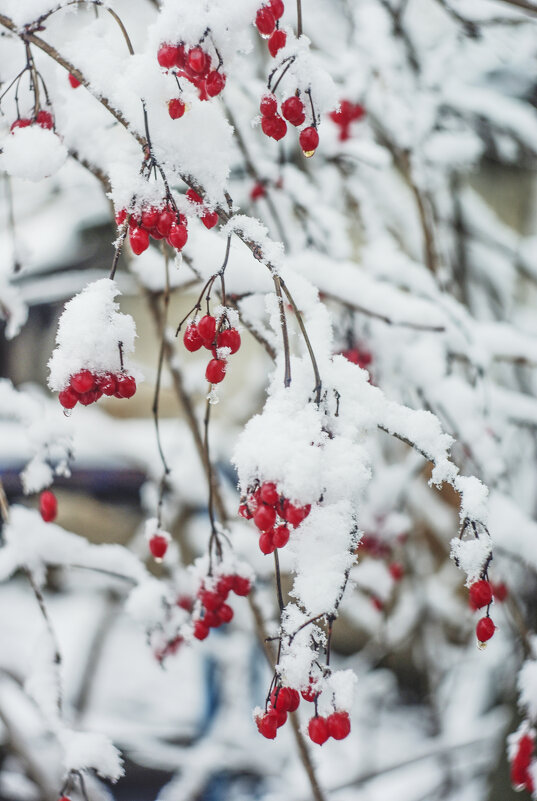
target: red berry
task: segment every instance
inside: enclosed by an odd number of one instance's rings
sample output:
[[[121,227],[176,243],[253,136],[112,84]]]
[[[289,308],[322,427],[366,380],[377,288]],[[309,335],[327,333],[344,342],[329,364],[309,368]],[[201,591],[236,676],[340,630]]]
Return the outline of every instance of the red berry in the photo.
[[[271,506],[274,506],[278,503],[279,497],[276,486],[273,482],[264,482],[261,486],[259,496],[262,502]]]
[[[241,337],[237,329],[231,328],[221,331],[217,338],[217,348],[229,348],[232,356],[234,354],[240,349],[241,343]]]
[[[301,690],[301,694],[303,699],[309,702],[313,702],[318,694],[315,688],[316,686],[316,682],[310,676],[309,681],[309,688]]]
[[[251,589],[251,583],[249,579],[238,575],[233,576],[233,592],[238,596],[244,597],[248,595]]]
[[[193,600],[190,596],[182,595],[177,598],[176,605],[188,612],[191,612],[193,607]]]
[[[261,123],[262,130],[267,136],[278,141],[285,136],[287,129],[287,124],[283,118],[276,114],[271,117],[263,117]]]
[[[277,53],[286,45],[286,39],[287,37],[285,32],[279,29],[278,29],[273,32],[268,41],[268,48],[270,53],[273,58],[276,57]]]
[[[46,490],[41,493],[39,504],[40,512],[42,519],[46,522],[51,522],[56,518],[57,512],[57,500],[53,492],[49,490]]]
[[[69,73],[68,79],[71,86],[74,89],[78,88],[81,84],[81,83],[74,75],[70,74]]]
[[[284,5],[283,0],[269,0],[268,5],[274,16],[276,20],[280,19],[284,12]]]
[[[313,155],[313,153],[319,145],[319,136],[315,127],[307,127],[300,132],[299,139],[299,143],[304,153]]]
[[[42,110],[37,113],[36,120],[37,124],[41,127],[48,130],[53,129],[54,125],[54,120],[52,115],[49,111]]]
[[[296,126],[301,125],[305,119],[304,106],[299,97],[293,96],[283,102],[281,107],[282,115],[292,124]]]
[[[204,624],[209,628],[218,628],[222,623],[222,622],[216,612],[207,610],[206,609],[203,619]]]
[[[200,349],[203,344],[203,340],[198,331],[198,326],[194,323],[190,323],[185,330],[183,337],[183,341],[186,348],[189,352],[194,352]]]
[[[207,75],[206,82],[206,86],[207,94],[211,97],[217,96],[223,89],[225,85],[226,80],[226,76],[222,73],[218,71],[214,70]]]
[[[178,98],[172,98],[168,103],[168,112],[170,117],[175,120],[181,118],[185,112],[186,107],[184,102]]]
[[[12,132],[17,128],[24,128],[29,126],[33,123],[30,119],[24,118],[19,118],[12,123],[10,127],[10,131]]]
[[[159,217],[160,211],[154,207],[150,207],[142,212],[141,217],[141,223],[142,227],[149,231],[154,228],[157,224]]]
[[[209,634],[209,628],[205,622],[201,620],[197,620],[194,625],[194,630],[193,634],[196,639],[201,640],[206,639]]]
[[[223,602],[223,598],[217,592],[213,592],[208,590],[203,590],[198,593],[198,597],[200,598],[201,602],[206,609],[210,611],[215,611],[220,608]]]
[[[134,377],[120,373],[116,378],[117,387],[116,392],[116,397],[127,399],[132,397],[136,391],[136,382]]]
[[[212,344],[215,338],[216,328],[216,319],[211,315],[206,315],[200,319],[197,325],[198,332],[203,341]]]
[[[91,390],[95,387],[95,376],[88,370],[82,370],[70,377],[70,386],[75,392],[80,394],[85,393]]]
[[[254,523],[260,531],[265,532],[272,528],[276,520],[276,511],[270,506],[263,504],[258,507],[253,516]]]
[[[254,202],[259,199],[266,196],[266,190],[265,186],[261,183],[255,183],[250,192],[250,199]]]
[[[171,227],[167,240],[169,244],[177,250],[182,250],[188,239],[188,232],[186,226],[183,224],[178,224],[174,222]]]
[[[493,593],[491,584],[485,580],[480,580],[471,585],[469,589],[469,600],[470,606],[474,609],[479,609],[489,605],[492,601]]]
[[[275,115],[277,111],[278,106],[277,101],[274,95],[266,95],[261,99],[260,106],[260,111],[263,117],[271,117]]]
[[[160,66],[166,69],[169,69],[176,65],[177,53],[178,48],[172,45],[164,44],[160,46],[157,55],[157,59]]]
[[[274,32],[276,20],[272,11],[267,5],[258,10],[256,17],[255,24],[260,34],[268,36]]]
[[[310,719],[308,726],[308,733],[311,740],[315,743],[321,745],[329,738],[327,719],[318,716]]]
[[[483,643],[489,640],[493,635],[496,628],[491,618],[485,617],[479,620],[476,627],[476,633],[478,641]]]
[[[194,190],[192,189],[188,189],[186,193],[186,197],[192,202],[197,203],[203,203],[203,201],[199,194]]]
[[[208,65],[208,61],[206,53],[199,47],[194,47],[189,52],[187,58],[187,66],[194,72],[200,74],[206,72]]]
[[[202,222],[207,229],[211,229],[217,225],[219,219],[218,214],[215,210],[214,212],[206,212],[201,218]]]
[[[108,396],[112,396],[116,393],[117,389],[117,383],[116,376],[110,373],[108,373],[98,377],[97,382],[97,387],[104,395]]]
[[[205,374],[207,381],[212,384],[220,383],[225,378],[227,363],[225,360],[217,359],[211,359],[207,366]]]
[[[238,512],[244,519],[249,520],[253,518],[253,514],[250,510],[247,504],[241,504],[239,507]]]
[[[168,236],[171,230],[172,225],[176,221],[176,217],[175,213],[169,210],[165,209],[159,213],[159,215],[156,227],[158,232],[164,237]]]
[[[309,504],[305,506],[296,506],[285,500],[283,510],[283,516],[285,520],[295,528],[309,515],[312,506]]]
[[[284,710],[279,710],[271,709],[268,714],[276,721],[277,728],[279,728],[285,724],[287,720],[287,712]]]
[[[284,525],[279,525],[274,530],[273,537],[273,541],[276,548],[281,548],[285,546],[289,541],[290,533],[288,527]]]
[[[180,69],[186,66],[186,53],[184,44],[179,44],[175,49],[176,51],[175,56],[175,60],[174,65]]]
[[[75,406],[78,401],[78,395],[71,387],[67,387],[67,388],[60,392],[58,398],[61,405],[66,409],[71,409]]]
[[[350,732],[351,726],[350,719],[348,713],[344,711],[336,711],[327,718],[328,731],[329,736],[337,740],[341,740],[347,737]]]
[[[97,393],[93,390],[89,391],[79,395],[79,401],[81,405],[86,406],[90,405],[97,400]]]
[[[168,546],[168,539],[162,535],[156,534],[150,538],[149,543],[149,548],[152,555],[156,560],[162,560],[162,559],[166,553]]]
[[[127,212],[126,209],[122,209],[116,213],[115,218],[116,223],[118,227],[122,225],[125,221],[127,216]]]
[[[298,691],[292,688],[288,688],[289,692],[288,701],[287,712],[293,712],[297,710],[299,706],[300,702],[300,695]]]
[[[268,555],[274,552],[276,547],[273,541],[272,532],[268,531],[261,534],[259,540],[259,547],[261,551],[264,555]]]
[[[256,716],[255,720],[259,733],[267,739],[275,739],[277,732],[277,722],[275,718],[268,713]]]
[[[234,613],[232,608],[227,603],[223,603],[218,610],[217,614],[219,618],[222,623],[229,623],[233,619]]]
[[[293,712],[298,708],[300,701],[299,693],[295,690],[287,687],[282,687],[278,690],[274,690],[271,694],[270,699],[273,708],[277,711]]]
[[[234,581],[234,576],[230,575],[224,575],[218,580],[217,585],[217,592],[221,594],[225,599],[233,589]]]
[[[505,601],[508,595],[508,590],[507,586],[504,582],[500,582],[500,583],[492,585],[493,593],[495,601],[501,602]]]
[[[402,565],[398,562],[394,562],[389,565],[389,570],[391,577],[392,575],[393,580],[397,582],[401,580],[404,574],[404,569]]]
[[[149,234],[145,229],[138,227],[130,228],[129,239],[132,250],[136,255],[139,255],[147,249],[149,245]]]

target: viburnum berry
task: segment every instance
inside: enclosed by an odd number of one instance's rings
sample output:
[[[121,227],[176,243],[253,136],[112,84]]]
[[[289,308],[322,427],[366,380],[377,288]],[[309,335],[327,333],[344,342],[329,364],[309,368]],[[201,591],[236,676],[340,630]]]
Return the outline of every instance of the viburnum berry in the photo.
[[[106,396],[113,396],[117,391],[117,381],[116,376],[110,373],[108,373],[98,377],[97,384],[98,389]]]
[[[70,409],[74,408],[78,401],[78,395],[71,387],[67,387],[67,388],[60,392],[58,397],[61,405],[66,409]]]
[[[479,642],[483,643],[491,639],[494,634],[495,629],[495,625],[490,617],[484,617],[479,620],[476,626],[476,635]]]
[[[534,742],[530,734],[526,734],[521,737],[517,745],[517,751],[515,756],[511,763],[510,779],[513,786],[516,790],[526,789],[530,792],[533,792],[533,780],[529,770],[532,758]]]
[[[285,525],[281,525],[274,528],[273,538],[273,542],[276,548],[282,548],[288,543],[290,535],[289,528]]]
[[[29,126],[32,124],[32,120],[27,118],[19,118],[13,122],[10,127],[10,131],[13,132],[17,128],[24,128]]]
[[[225,360],[219,359],[211,359],[207,366],[205,374],[207,381],[212,384],[220,383],[224,378],[226,373],[227,363]]]
[[[168,112],[170,117],[175,120],[180,118],[184,115],[186,108],[185,103],[179,98],[172,98],[168,103]]]
[[[492,584],[493,595],[495,600],[501,603],[501,602],[505,601],[508,595],[508,590],[507,585],[503,582],[496,584]]]
[[[210,97],[214,97],[221,93],[225,86],[226,80],[226,75],[216,70],[214,70],[209,72],[206,79],[206,89],[207,93]]]
[[[223,598],[227,598],[230,592],[232,591],[235,577],[232,575],[224,575],[219,578],[217,583],[216,590]]]
[[[271,716],[269,712],[256,716],[255,720],[259,733],[267,739],[275,739],[277,734],[277,722],[274,716]]]
[[[264,482],[261,486],[259,496],[262,502],[271,506],[274,506],[278,503],[279,497],[276,486],[273,482]]]
[[[306,157],[309,157],[313,155],[319,143],[319,136],[315,127],[311,126],[301,130],[299,137],[299,144]]]
[[[209,212],[209,211],[202,214],[201,221],[207,229],[211,229],[217,225],[219,219],[217,211]]]
[[[90,405],[96,401],[100,396],[98,391],[94,390],[89,391],[79,395],[79,402],[84,406]]]
[[[157,53],[157,59],[160,66],[166,69],[169,69],[176,65],[177,53],[177,47],[172,45],[164,44],[160,46],[160,47]]]
[[[239,507],[238,512],[240,516],[247,520],[249,520],[253,518],[253,514],[247,504],[241,504]]]
[[[307,689],[301,689],[300,693],[303,699],[309,702],[314,702],[314,701],[318,694],[318,691],[314,688],[316,688],[316,682],[311,676],[309,679],[309,685]]]
[[[176,220],[176,216],[175,213],[168,209],[165,209],[160,212],[156,226],[157,230],[163,237],[167,237],[170,233],[172,226]]]
[[[194,47],[188,52],[187,59],[187,66],[194,72],[200,74],[206,72],[208,64],[208,57],[204,50],[200,47]]]
[[[299,126],[304,122],[305,118],[304,105],[298,96],[293,96],[283,101],[281,108],[282,115],[294,126]]]
[[[68,79],[70,84],[73,89],[74,89],[78,88],[81,84],[81,83],[75,76],[70,73],[69,72]]]
[[[280,19],[284,12],[284,5],[283,0],[269,0],[268,5],[274,16],[276,20]]]
[[[222,605],[223,601],[222,596],[217,592],[213,592],[209,590],[202,590],[199,594],[200,601],[206,609],[210,611],[215,611]]]
[[[492,601],[493,593],[491,584],[485,580],[481,580],[472,584],[469,589],[469,602],[471,607],[475,610],[488,606]]]
[[[149,543],[149,548],[152,555],[157,561],[161,561],[165,555],[167,551],[168,547],[168,539],[160,534],[155,534],[150,538]]]
[[[76,392],[80,394],[85,393],[91,390],[95,387],[95,378],[92,372],[88,370],[82,370],[70,377],[70,387]]]
[[[202,620],[197,620],[194,624],[193,636],[200,641],[206,639],[209,634],[209,628],[206,623]]]
[[[273,540],[272,531],[262,532],[259,539],[259,547],[261,551],[264,555],[268,555],[274,552],[276,548]]]
[[[40,494],[39,507],[41,516],[44,522],[51,522],[56,518],[57,512],[57,499],[53,492],[49,490],[45,490]]]
[[[273,33],[276,23],[276,19],[270,7],[265,6],[258,10],[255,21],[255,24],[260,34],[268,36]]]
[[[298,708],[300,700],[298,692],[292,688],[282,687],[277,690],[273,690],[271,694],[270,699],[273,708],[277,711],[293,712]]]
[[[138,227],[130,228],[129,235],[129,239],[132,250],[136,255],[139,255],[149,247],[149,234],[145,229]]]
[[[36,117],[36,121],[39,126],[45,129],[51,130],[54,126],[54,119],[51,113],[45,110],[40,110]]]
[[[197,326],[198,332],[203,341],[212,345],[215,338],[216,330],[216,319],[211,315],[205,315],[198,321]]]
[[[233,619],[234,613],[232,607],[225,603],[222,603],[220,607],[217,611],[217,615],[222,623],[229,623]]]
[[[390,564],[388,569],[393,580],[397,582],[401,580],[404,574],[404,569],[402,565],[398,562],[394,562]]]
[[[278,141],[284,137],[287,131],[287,125],[284,119],[276,114],[271,117],[263,117],[261,121],[261,126],[265,135]]]
[[[238,596],[243,597],[247,596],[250,592],[251,588],[251,583],[248,578],[237,575],[233,576],[233,584],[232,589],[234,593]]]
[[[229,348],[232,356],[240,349],[241,343],[241,336],[237,329],[233,328],[229,328],[222,331],[218,334],[216,342],[218,348]]]
[[[327,723],[329,736],[337,740],[341,740],[347,737],[351,729],[351,725],[349,715],[346,711],[337,711],[327,717]]]
[[[168,243],[177,250],[182,250],[188,239],[188,231],[185,225],[174,222],[171,227],[167,239]]]
[[[277,101],[274,95],[266,95],[261,99],[260,106],[260,111],[263,117],[271,117],[275,115],[277,111],[278,106]]]
[[[283,516],[285,520],[295,528],[309,515],[312,506],[309,504],[305,506],[296,506],[288,501],[285,501],[283,508]]]
[[[258,182],[252,188],[250,192],[250,199],[254,202],[259,199],[266,196],[266,188],[262,183]]]
[[[203,340],[199,333],[198,326],[194,323],[190,323],[185,330],[183,337],[183,341],[186,348],[189,352],[194,352],[200,349],[203,344]]]
[[[127,216],[127,212],[126,209],[121,209],[116,213],[115,218],[116,223],[118,227],[122,225],[125,221]]]
[[[263,504],[258,507],[254,513],[253,518],[255,524],[260,531],[265,532],[272,528],[276,520],[276,511],[270,506]]]
[[[158,221],[160,212],[157,208],[151,207],[142,211],[141,218],[141,224],[145,229],[149,230],[155,227]]]
[[[116,397],[127,399],[132,397],[136,391],[136,382],[134,377],[124,374],[119,374],[116,378],[117,389],[115,393]]]
[[[285,31],[278,29],[273,32],[268,41],[268,48],[271,55],[274,58],[277,54],[286,44],[287,35],[286,35]]]
[[[208,628],[218,628],[222,623],[217,613],[209,610],[205,610],[205,615],[204,613],[203,621]]]
[[[329,736],[327,720],[324,717],[318,716],[310,719],[308,726],[308,733],[311,740],[315,743],[321,745],[325,743]]]

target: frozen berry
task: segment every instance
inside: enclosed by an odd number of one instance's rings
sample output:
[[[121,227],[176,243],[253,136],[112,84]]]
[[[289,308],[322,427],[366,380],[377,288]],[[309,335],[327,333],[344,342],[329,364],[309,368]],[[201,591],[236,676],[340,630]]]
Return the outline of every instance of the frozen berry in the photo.
[[[217,583],[217,591],[222,597],[226,598],[233,589],[234,581],[235,576],[229,575],[225,575],[220,577]]]
[[[266,95],[261,99],[260,106],[260,111],[263,117],[271,117],[275,115],[277,111],[277,101],[274,95]]]
[[[207,366],[205,374],[207,381],[212,384],[220,383],[225,378],[227,364],[225,360],[219,359],[211,359]]]
[[[203,341],[212,344],[215,338],[216,328],[216,319],[211,315],[204,315],[197,324],[198,332]]]
[[[253,512],[252,512],[247,504],[241,504],[239,507],[238,511],[239,515],[243,517],[244,519],[249,520],[253,518]]]
[[[258,182],[252,188],[250,192],[250,199],[254,202],[261,198],[266,196],[266,189],[263,184]]]
[[[319,136],[315,127],[307,127],[300,132],[299,139],[300,146],[307,157],[312,156],[319,144]]]
[[[237,329],[232,328],[221,331],[217,338],[217,348],[229,348],[232,356],[240,349],[241,343],[241,337]]]
[[[219,71],[213,70],[207,75],[206,82],[206,86],[207,94],[211,97],[217,96],[223,89],[225,85],[226,79],[225,75]]]
[[[263,504],[256,509],[253,518],[255,524],[260,531],[265,532],[273,527],[276,519],[276,511],[270,506]]]
[[[116,393],[117,389],[117,383],[116,376],[110,373],[104,374],[106,375],[99,376],[97,383],[98,388],[104,395],[108,396],[112,396]]]
[[[36,117],[36,121],[39,126],[45,129],[51,130],[54,126],[54,120],[52,115],[49,111],[42,110],[38,112]]]
[[[67,387],[67,388],[60,392],[58,397],[59,401],[63,408],[68,409],[72,409],[77,404],[78,400],[78,395],[71,387]]]
[[[168,539],[162,535],[156,534],[150,538],[149,543],[149,548],[152,555],[155,559],[160,561],[165,556],[168,546]]]
[[[187,61],[188,67],[194,72],[200,74],[204,73],[206,71],[208,64],[207,54],[199,47],[194,47],[188,52]]]
[[[268,713],[256,716],[255,720],[259,733],[267,739],[275,739],[277,734],[277,722],[275,718]]]
[[[281,108],[282,114],[292,125],[297,126],[301,125],[305,119],[304,106],[300,98],[293,96],[283,102]]]
[[[119,374],[116,379],[117,387],[115,395],[117,397],[127,399],[132,397],[136,391],[136,382],[134,377],[124,374]]]
[[[182,250],[188,239],[188,232],[186,226],[183,224],[179,224],[174,222],[171,227],[167,239],[168,243],[177,250]]]
[[[265,36],[270,36],[273,32],[275,28],[276,20],[272,11],[267,5],[258,10],[255,21],[255,25],[260,33]]]
[[[12,132],[17,128],[24,128],[29,126],[33,123],[30,119],[24,118],[19,118],[12,123],[10,127],[10,131]]]
[[[186,191],[186,196],[191,202],[196,203],[203,203],[203,201],[199,194],[194,190],[190,189]]]
[[[388,569],[393,580],[397,582],[401,580],[404,574],[404,569],[402,565],[398,562],[394,562],[390,564]]]
[[[295,528],[309,515],[311,509],[311,505],[301,506],[297,506],[287,501],[284,504],[283,513],[284,519]]]
[[[168,112],[170,117],[175,120],[181,118],[185,112],[186,107],[184,102],[178,98],[172,98],[168,103]]]
[[[493,593],[491,584],[485,580],[481,580],[472,584],[469,589],[469,598],[470,606],[474,609],[479,609],[489,605],[492,601]]]
[[[145,229],[138,227],[130,229],[129,235],[129,239],[132,250],[136,255],[139,255],[147,249],[149,245],[149,234]]]
[[[270,53],[273,58],[277,55],[278,51],[286,45],[286,41],[287,37],[285,32],[279,29],[278,29],[273,32],[268,41],[268,48]]]
[[[479,642],[483,643],[489,640],[493,635],[496,627],[490,617],[484,617],[479,620],[476,627],[476,632],[477,638]]]
[[[349,715],[346,711],[336,711],[327,718],[328,731],[329,736],[337,740],[341,740],[347,737],[350,732],[351,726]]]
[[[278,711],[286,711],[284,712],[294,711],[298,708],[299,702],[298,693],[290,688],[286,687],[282,687],[277,690],[273,690],[270,697],[271,703],[273,708]]]
[[[273,541],[276,548],[281,548],[285,546],[289,541],[290,533],[288,527],[284,525],[279,525],[274,530],[273,537]]]
[[[204,226],[208,229],[215,227],[218,223],[219,218],[218,214],[215,210],[214,212],[206,212],[202,215],[201,220]]]
[[[326,742],[329,736],[327,720],[322,717],[318,716],[310,719],[308,726],[308,733],[311,740],[315,743],[321,745]]]
[[[501,602],[505,601],[508,595],[508,590],[507,586],[504,582],[500,582],[500,583],[492,585],[493,595],[495,600],[501,603]]]
[[[233,610],[227,603],[223,603],[217,611],[217,615],[222,623],[228,623],[232,620],[234,615]]]
[[[262,502],[271,506],[274,506],[278,503],[279,497],[276,486],[273,482],[265,482],[261,485],[260,492],[260,498]]]
[[[274,552],[276,547],[274,543],[271,531],[261,533],[259,540],[259,547],[261,551],[264,555],[268,555]]]
[[[287,129],[287,125],[284,119],[276,114],[271,117],[263,117],[261,123],[262,129],[265,135],[278,141],[285,136]]]
[[[206,639],[209,634],[209,628],[205,622],[201,620],[197,620],[194,625],[194,629],[193,634],[196,639],[201,640]]]
[[[209,590],[202,590],[199,594],[200,601],[206,609],[210,611],[216,611],[223,604],[223,599],[218,592],[213,592]]]
[[[194,352],[200,349],[203,344],[203,340],[198,331],[198,326],[194,323],[190,323],[185,330],[183,337],[183,341],[186,348],[189,352]]]
[[[74,75],[70,74],[69,73],[68,79],[71,86],[74,89],[78,88],[81,84],[81,83]]]
[[[248,595],[251,589],[251,583],[249,579],[238,575],[233,576],[233,586],[232,588],[234,593],[239,596],[244,597]]]
[[[57,499],[53,492],[49,490],[45,490],[40,494],[39,508],[42,519],[46,522],[51,522],[56,518],[57,512]]]
[[[156,226],[157,230],[163,237],[167,237],[171,230],[172,225],[176,221],[176,217],[175,213],[168,209],[164,209],[164,210],[160,212]]]
[[[284,5],[283,0],[269,0],[268,5],[274,16],[276,20],[280,19],[284,12]]]
[[[82,370],[70,377],[70,387],[76,392],[80,394],[85,393],[93,389],[95,385],[95,376],[88,370]]]
[[[156,226],[159,218],[159,210],[153,207],[143,210],[141,217],[141,225],[148,231]]]
[[[318,692],[316,689],[316,683],[310,676],[309,681],[309,685],[307,689],[301,690],[301,694],[303,699],[309,702],[313,702],[318,694]]]
[[[174,46],[166,44],[160,45],[157,55],[157,59],[160,66],[166,69],[169,69],[175,66],[177,57],[177,48]]]

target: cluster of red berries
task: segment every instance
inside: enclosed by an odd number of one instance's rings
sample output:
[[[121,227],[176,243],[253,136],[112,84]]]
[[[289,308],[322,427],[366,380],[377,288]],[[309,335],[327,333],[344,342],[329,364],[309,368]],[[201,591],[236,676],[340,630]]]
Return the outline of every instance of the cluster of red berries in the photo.
[[[305,121],[306,117],[304,104],[298,95],[294,95],[281,103],[281,116],[278,112],[278,102],[274,94],[268,94],[263,96],[260,103],[261,121],[261,127],[265,135],[278,141],[284,137],[287,131],[287,125],[286,120],[295,127],[301,126]],[[312,157],[319,143],[319,136],[315,124],[302,129],[299,135],[299,144],[306,157]]]
[[[282,0],[270,0],[258,10],[256,15],[255,24],[260,34],[265,37],[268,37],[268,48],[272,57],[276,56],[279,50],[285,46],[287,37],[285,32],[279,29],[279,21],[284,12],[284,4]]]
[[[278,548],[284,547],[289,540],[290,533],[289,525],[295,528],[310,514],[311,504],[301,506],[294,504],[278,492],[276,486],[273,482],[264,482],[247,493],[246,497],[242,499],[239,508],[239,514],[247,520],[251,519],[260,531],[259,546],[262,553],[266,555],[272,553]]]
[[[534,793],[534,784],[532,776],[529,770],[532,759],[534,744],[534,739],[529,733],[522,736],[518,742],[516,752],[511,762],[510,776],[513,787],[518,791],[525,789],[530,793]]]
[[[199,589],[197,595],[201,605],[199,612],[194,621],[194,637],[199,640],[207,639],[211,628],[216,628],[231,621],[233,617],[233,609],[226,602],[230,592],[243,597],[249,595],[251,584],[249,579],[239,575],[222,575],[217,581],[214,590],[207,589],[204,584]]]
[[[226,80],[225,74],[220,69],[221,63],[215,69],[211,69],[211,57],[200,45],[187,49],[183,42],[178,45],[162,44],[158,50],[157,57],[160,66],[167,70],[175,69],[178,76],[183,77],[196,86],[200,100],[207,100],[220,94],[225,86]],[[175,117],[169,107],[170,115],[174,120],[182,115],[185,109],[183,103],[183,111]]]
[[[215,317],[208,314],[203,317],[197,322],[192,322],[187,326],[183,338],[184,345],[189,352],[195,352],[203,346],[212,352],[213,357],[208,363],[205,374],[208,381],[212,384],[220,383],[225,377],[227,366],[227,360],[218,356],[218,351],[224,348],[229,349],[231,355],[235,354],[241,346],[241,339],[239,331],[231,326],[220,330]]]
[[[307,701],[314,702],[317,694],[311,684],[309,688],[300,692],[288,687],[276,687],[271,694],[265,712],[257,715],[255,720],[259,733],[267,739],[276,739],[277,730],[286,723],[288,714],[297,710],[300,703],[300,695]],[[346,711],[337,710],[327,717],[316,715],[310,719],[308,726],[308,733],[312,742],[321,745],[330,737],[339,740],[344,739],[350,732],[351,727],[349,715]]]
[[[54,129],[54,119],[51,113],[41,109],[34,118],[18,118],[10,125],[10,131],[12,132],[17,128],[24,128],[36,124],[43,129],[52,130]]]
[[[347,100],[342,100],[339,109],[330,113],[330,117],[335,124],[339,127],[339,141],[347,141],[350,137],[350,127],[352,122],[358,121],[364,117],[365,113],[364,107],[359,104],[354,104]]]
[[[138,256],[147,249],[149,245],[150,237],[156,240],[166,239],[169,245],[180,252],[188,240],[187,222],[185,217],[177,212],[169,203],[162,208],[150,207],[142,211],[140,215],[131,215],[129,222],[129,239],[132,250]],[[116,222],[118,226],[123,224],[127,216],[127,210],[121,209],[116,216]]]
[[[49,490],[45,490],[40,494],[39,507],[41,516],[44,522],[51,522],[57,517],[57,499],[53,492]]]
[[[479,580],[471,585],[469,589],[469,602],[472,609],[476,610],[488,607],[492,603],[493,595],[492,586],[488,580]],[[479,643],[484,643],[491,639],[496,628],[487,611],[487,615],[479,620],[476,626],[476,633]]]
[[[136,381],[133,377],[124,373],[115,374],[110,372],[96,374],[84,369],[70,377],[69,385],[58,394],[60,404],[66,409],[73,409],[79,401],[85,407],[100,399],[103,395],[129,399],[136,393]]]
[[[202,222],[207,229],[210,229],[217,225],[218,221],[218,213],[215,211],[211,212],[203,207],[203,200],[195,190],[189,189],[186,193],[186,197],[193,203],[201,207],[202,212],[200,216]]]

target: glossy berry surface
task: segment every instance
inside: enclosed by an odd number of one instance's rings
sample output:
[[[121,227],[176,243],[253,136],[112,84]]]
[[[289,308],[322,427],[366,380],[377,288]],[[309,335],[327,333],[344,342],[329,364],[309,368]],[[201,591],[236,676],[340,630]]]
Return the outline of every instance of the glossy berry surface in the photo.
[[[305,154],[314,151],[318,147],[319,141],[319,136],[317,130],[313,127],[307,127],[300,132],[299,139],[300,146]]]
[[[76,393],[85,393],[93,389],[95,385],[95,379],[92,373],[88,370],[82,370],[70,377],[70,386]]]
[[[253,520],[255,524],[260,531],[265,532],[272,528],[276,520],[276,513],[274,509],[268,505],[262,504],[256,510],[253,516]]]
[[[485,642],[492,638],[496,627],[490,617],[484,617],[479,620],[476,626],[476,635],[479,642]]]
[[[180,118],[184,115],[186,107],[184,102],[178,98],[172,98],[168,103],[168,112],[170,117],[175,120]]]
[[[225,86],[226,79],[224,74],[220,72],[215,70],[210,72],[207,76],[206,81],[206,88],[207,94],[211,97],[216,96],[221,93]]]
[[[184,333],[183,338],[184,345],[189,352],[194,352],[200,349],[203,344],[203,340],[198,331],[198,326],[194,323],[190,323],[187,327]]]
[[[274,14],[268,6],[265,6],[258,10],[255,21],[255,24],[258,30],[262,35],[269,36],[274,32],[276,21]]]
[[[211,315],[205,315],[198,321],[197,326],[198,332],[203,341],[212,344],[215,338],[216,330],[216,319]]]
[[[152,555],[155,559],[160,560],[164,557],[167,551],[168,545],[168,539],[161,535],[156,534],[150,538],[149,543],[149,548]]]
[[[469,598],[470,606],[474,609],[479,609],[489,605],[492,601],[493,593],[491,584],[485,580],[481,580],[471,585],[469,589]]]
[[[248,595],[251,589],[251,583],[249,579],[241,576],[235,575],[233,578],[233,592],[238,596],[244,597]]]
[[[264,737],[268,739],[275,739],[277,734],[277,722],[275,718],[268,713],[256,716],[255,720],[259,733]]]
[[[217,348],[229,348],[231,355],[235,354],[240,348],[241,344],[241,336],[235,327],[221,331],[218,335],[217,340]]]
[[[194,630],[193,634],[195,638],[201,641],[202,640],[206,639],[209,634],[209,628],[203,620],[197,620],[194,625]]]
[[[185,225],[174,222],[171,226],[167,239],[168,243],[177,250],[182,250],[188,239],[188,232]]]
[[[341,740],[347,737],[350,732],[351,728],[350,718],[348,713],[344,711],[336,711],[327,718],[327,723],[329,736],[337,740]]]
[[[293,96],[283,102],[281,108],[282,114],[292,125],[297,126],[302,124],[305,119],[304,106],[300,98]]]
[[[187,63],[189,68],[194,72],[200,74],[206,71],[208,61],[207,60],[207,56],[201,47],[194,47],[188,52]]]
[[[319,716],[311,719],[308,725],[308,733],[311,740],[316,744],[321,745],[325,743],[329,737],[327,720],[324,718]]]
[[[284,5],[283,0],[269,0],[268,6],[272,12],[276,20],[280,19],[284,12]]]
[[[139,255],[145,251],[149,246],[149,233],[145,230],[139,227],[131,228],[129,235],[129,241],[132,249],[135,255]]]
[[[132,397],[136,392],[136,382],[133,376],[121,374],[116,377],[116,397],[127,399]]]
[[[268,48],[270,53],[273,58],[276,57],[277,53],[286,45],[287,37],[286,33],[283,31],[278,29],[273,32],[268,41]]]
[[[166,69],[169,69],[176,65],[177,49],[175,46],[165,44],[160,46],[157,55],[157,59],[160,66]]]
[[[212,384],[220,383],[225,378],[227,364],[225,360],[217,359],[213,359],[208,362],[205,374],[207,381]]]
[[[263,116],[270,117],[275,115],[277,111],[278,107],[277,101],[274,95],[266,95],[261,99],[260,106],[260,111]]]
[[[262,129],[265,135],[278,141],[284,137],[287,131],[287,125],[284,119],[278,115],[275,115],[271,117],[263,117],[261,123]]]
[[[57,499],[53,492],[49,490],[45,490],[40,494],[39,507],[41,516],[44,522],[51,522],[56,518],[57,512]]]

